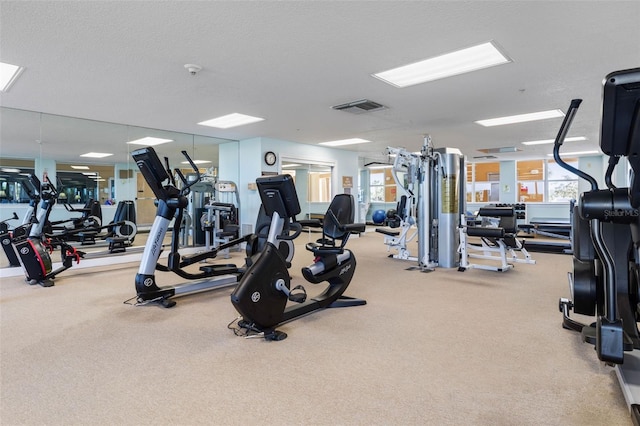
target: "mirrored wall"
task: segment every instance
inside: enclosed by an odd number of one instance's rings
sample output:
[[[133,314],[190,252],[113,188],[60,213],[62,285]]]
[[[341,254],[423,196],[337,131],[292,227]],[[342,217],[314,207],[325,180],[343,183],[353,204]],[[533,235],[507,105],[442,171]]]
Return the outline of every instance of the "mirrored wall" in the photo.
[[[146,139],[135,145],[130,143],[144,138],[156,138],[167,142],[154,146],[161,158],[167,157],[172,167],[180,167],[189,171],[190,167],[181,151],[186,151],[197,164],[202,172],[212,172],[218,167],[218,144],[232,141],[225,139],[119,124],[9,108],[0,107],[0,205],[26,203],[29,199],[23,188],[25,174],[32,173],[42,180],[45,174],[58,189],[60,203],[83,204],[90,199],[98,200],[101,205],[111,205],[123,200],[137,199],[139,223],[151,223],[154,214],[153,197],[149,196],[144,179],[138,178],[137,167],[131,156],[132,151],[152,144]],[[82,156],[90,153],[107,155],[100,157]]]
[[[311,162],[308,160],[298,160],[290,158],[283,158],[281,168],[283,174],[290,174],[294,179],[295,184],[302,211],[299,217],[305,219],[322,218],[328,207],[332,199],[333,171],[334,165],[329,163]]]

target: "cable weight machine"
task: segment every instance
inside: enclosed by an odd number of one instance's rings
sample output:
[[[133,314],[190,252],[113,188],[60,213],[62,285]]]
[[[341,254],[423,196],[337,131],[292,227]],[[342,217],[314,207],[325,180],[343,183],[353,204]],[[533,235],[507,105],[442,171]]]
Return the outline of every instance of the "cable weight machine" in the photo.
[[[442,148],[434,149],[431,137],[426,134],[420,153],[410,152],[403,148],[387,148],[388,155],[395,155],[392,174],[397,186],[404,188],[410,199],[417,193],[416,206],[417,213],[418,247],[417,268],[423,272],[431,271],[438,266],[448,268],[458,267],[459,257],[457,252],[459,236],[457,231],[460,219],[460,212],[464,210],[465,181],[462,174],[465,169],[463,154],[456,148]],[[401,172],[406,172],[406,185],[397,174]]]

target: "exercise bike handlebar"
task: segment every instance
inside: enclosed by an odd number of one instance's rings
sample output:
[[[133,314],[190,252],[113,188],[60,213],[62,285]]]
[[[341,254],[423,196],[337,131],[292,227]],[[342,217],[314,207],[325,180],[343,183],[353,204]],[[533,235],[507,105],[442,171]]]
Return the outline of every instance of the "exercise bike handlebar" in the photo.
[[[582,99],[573,99],[569,107],[556,137],[554,144],[553,155],[554,159],[562,168],[588,181],[591,185],[591,189],[594,191],[598,190],[598,186],[597,182],[593,177],[582,171],[570,165],[560,158],[559,151],[565,139],[573,120],[582,101]]]

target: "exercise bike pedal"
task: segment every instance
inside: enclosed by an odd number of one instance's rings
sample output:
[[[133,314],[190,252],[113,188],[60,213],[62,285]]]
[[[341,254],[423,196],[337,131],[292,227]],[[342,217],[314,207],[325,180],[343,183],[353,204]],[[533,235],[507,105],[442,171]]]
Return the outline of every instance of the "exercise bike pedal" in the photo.
[[[307,294],[306,291],[302,285],[298,285],[292,289],[288,296],[288,300],[289,300],[296,303],[302,303],[306,301]],[[301,290],[300,292],[294,293],[293,292],[297,290]]]

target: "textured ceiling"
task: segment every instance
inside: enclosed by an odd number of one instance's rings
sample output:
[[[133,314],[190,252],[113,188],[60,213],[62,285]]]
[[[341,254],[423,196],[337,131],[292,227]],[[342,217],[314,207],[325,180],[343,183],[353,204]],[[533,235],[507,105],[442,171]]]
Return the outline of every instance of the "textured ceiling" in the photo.
[[[567,150],[597,149],[598,141],[601,81],[611,71],[640,66],[640,2],[438,1],[259,1],[52,2],[1,1],[0,6],[0,61],[23,65],[27,69],[0,101],[6,107],[223,138],[242,139],[260,136],[311,144],[328,140],[363,137],[374,143],[346,147],[370,158],[381,158],[385,146],[401,146],[418,151],[425,133],[431,134],[435,146],[457,147],[470,158],[482,154],[478,149],[517,146],[522,157],[550,153],[550,146],[525,147],[520,141],[555,138],[561,119],[483,129],[474,120],[558,108],[565,110],[573,97],[585,99],[569,136],[587,136],[587,142],[567,143]],[[383,83],[370,74],[490,40],[497,41],[514,62],[480,71],[401,89]],[[44,153],[69,162],[87,150],[104,151],[112,139],[97,138],[95,127],[92,135],[74,136],[75,124],[68,124],[66,138],[49,131],[42,134],[5,111],[2,116],[2,157],[30,157]],[[226,130],[204,128],[196,122],[234,112],[264,117],[266,121]],[[384,104],[389,109],[358,115],[332,110],[330,106],[365,98]],[[111,161],[125,161],[126,150],[119,141]],[[193,77],[183,68],[185,63],[196,63],[204,69]],[[514,154],[499,154],[500,158],[514,158]]]

